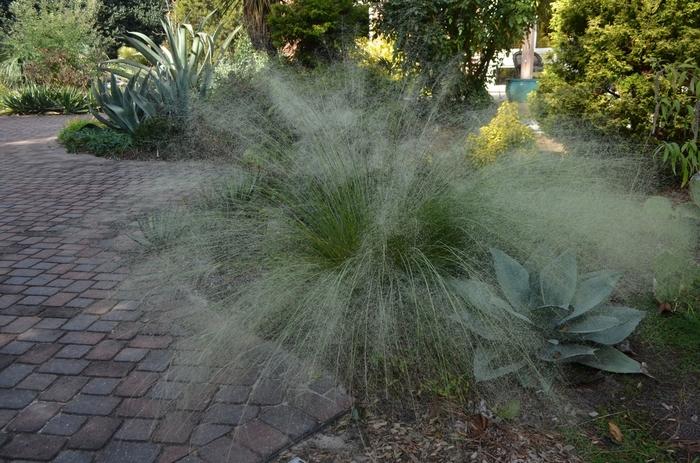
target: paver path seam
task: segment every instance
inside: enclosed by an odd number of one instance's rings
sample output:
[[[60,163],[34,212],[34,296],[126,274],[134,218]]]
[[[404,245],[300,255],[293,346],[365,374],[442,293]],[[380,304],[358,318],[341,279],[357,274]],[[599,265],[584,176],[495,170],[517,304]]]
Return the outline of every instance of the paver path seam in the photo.
[[[0,118],[0,461],[109,462],[172,462],[176,461],[263,462],[285,447],[316,430],[348,409],[350,399],[327,381],[318,381],[314,390],[304,391],[304,400],[288,401],[274,389],[257,404],[250,404],[250,375],[223,375],[196,385],[198,400],[175,400],[201,372],[185,361],[171,368],[183,333],[175,325],[146,323],[154,316],[136,300],[124,299],[118,290],[131,271],[120,250],[131,243],[118,228],[140,214],[178,200],[206,171],[206,167],[181,163],[117,161],[67,153],[55,142],[55,135],[67,120],[63,116]]]

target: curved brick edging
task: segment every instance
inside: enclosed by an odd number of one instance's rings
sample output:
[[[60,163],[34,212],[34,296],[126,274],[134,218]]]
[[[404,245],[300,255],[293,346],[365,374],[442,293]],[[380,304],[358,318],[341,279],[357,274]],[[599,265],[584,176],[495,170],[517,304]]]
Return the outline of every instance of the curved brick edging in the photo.
[[[348,411],[349,398],[327,381],[318,381],[293,394],[281,392],[281,385],[270,379],[260,379],[260,371],[229,370],[210,377],[182,354],[184,335],[173,323],[158,323],[158,313],[115,291],[130,272],[117,250],[126,240],[116,230],[119,223],[143,211],[161,206],[182,194],[182,185],[194,184],[202,169],[190,165],[106,160],[84,155],[69,155],[54,142],[54,135],[68,118],[52,117],[0,117],[0,427],[0,458],[78,463],[87,462],[263,462]],[[199,391],[195,400],[178,401],[185,387]]]

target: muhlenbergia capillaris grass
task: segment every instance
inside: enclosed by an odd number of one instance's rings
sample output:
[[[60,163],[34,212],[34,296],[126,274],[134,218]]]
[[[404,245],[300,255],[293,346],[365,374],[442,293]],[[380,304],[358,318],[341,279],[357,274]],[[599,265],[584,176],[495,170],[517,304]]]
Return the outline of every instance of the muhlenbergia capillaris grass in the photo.
[[[268,67],[251,83],[230,82],[196,109],[189,137],[205,155],[212,134],[230,142],[226,164],[236,172],[207,187],[183,214],[175,240],[157,258],[158,273],[170,287],[189,288],[209,301],[192,315],[199,320],[201,349],[213,357],[235,364],[249,344],[266,340],[265,361],[273,369],[294,364],[284,371],[288,378],[328,371],[349,388],[371,394],[401,394],[448,389],[456,383],[471,381],[473,353],[483,342],[509,341],[505,356],[532,366],[531,371],[540,374],[535,352],[542,343],[526,324],[489,317],[487,308],[470,305],[457,292],[453,281],[468,278],[493,282],[490,248],[497,248],[522,261],[534,261],[568,249],[576,253],[581,270],[617,269],[625,273],[617,298],[650,288],[653,257],[664,251],[688,252],[695,244],[694,229],[664,211],[643,206],[653,178],[644,160],[625,153],[600,156],[593,152],[560,156],[534,153],[506,155],[494,164],[475,168],[464,144],[468,129],[462,121],[478,119],[463,109],[446,113],[440,96],[424,97],[413,84],[382,83],[370,73],[345,64],[305,73]],[[473,334],[482,323],[497,337],[489,341]]]

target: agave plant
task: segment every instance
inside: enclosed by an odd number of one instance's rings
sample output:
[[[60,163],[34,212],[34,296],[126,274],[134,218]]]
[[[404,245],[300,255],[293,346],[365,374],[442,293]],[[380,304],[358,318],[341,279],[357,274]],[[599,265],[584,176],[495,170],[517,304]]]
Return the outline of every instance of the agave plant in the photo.
[[[204,96],[211,86],[217,60],[228,47],[240,28],[236,29],[224,42],[218,51],[214,45],[220,31],[220,25],[212,35],[202,30],[211,13],[202,23],[198,32],[189,24],[176,24],[167,19],[161,21],[166,39],[164,44],[158,45],[150,37],[138,32],[128,32],[125,39],[142,56],[146,63],[128,59],[109,60],[101,67],[110,74],[108,81],[98,81],[93,86],[93,95],[107,118],[99,116],[97,111],[93,111],[96,117],[111,127],[133,132],[144,119],[155,116],[187,115],[190,92],[194,91]]]
[[[94,81],[92,91],[94,99],[98,102],[99,109],[93,108],[92,113],[99,121],[112,128],[133,134],[139,126],[146,119],[157,115],[159,103],[149,89],[149,75],[143,76],[136,74],[130,77],[124,85],[120,85],[120,81],[115,74],[111,74],[109,83],[101,80]]]
[[[630,335],[644,316],[644,312],[631,308],[611,304],[607,302],[622,275],[616,271],[600,271],[579,275],[575,254],[566,252],[550,260],[539,271],[529,270],[514,259],[501,251],[493,249],[492,254],[497,281],[504,299],[495,293],[489,285],[475,280],[460,281],[455,283],[458,293],[473,306],[487,313],[507,314],[513,322],[520,322],[539,335],[537,357],[542,361],[552,363],[578,363],[602,370],[617,373],[642,373],[641,365],[614,347]],[[494,364],[499,355],[494,349],[481,348],[476,352],[474,360],[474,376],[479,381],[489,380],[517,371],[527,364],[525,360],[498,366]],[[472,316],[465,314],[467,326],[479,335],[489,340],[495,340],[487,324],[475,322]],[[508,323],[508,316],[502,322]]]
[[[147,64],[127,59],[119,59],[108,62],[125,66],[126,70],[115,69],[116,72],[128,77],[136,73],[146,73],[152,76],[151,81],[163,100],[176,110],[186,110],[189,93],[193,91],[205,96],[211,85],[217,60],[230,45],[232,40],[240,30],[240,26],[233,31],[217,51],[215,44],[221,29],[221,23],[212,34],[202,31],[213,12],[205,18],[196,32],[191,24],[184,23],[180,24],[173,23],[169,18],[161,20],[166,40],[163,45],[159,45],[146,35],[138,32],[127,32],[126,39],[130,45],[142,55]]]

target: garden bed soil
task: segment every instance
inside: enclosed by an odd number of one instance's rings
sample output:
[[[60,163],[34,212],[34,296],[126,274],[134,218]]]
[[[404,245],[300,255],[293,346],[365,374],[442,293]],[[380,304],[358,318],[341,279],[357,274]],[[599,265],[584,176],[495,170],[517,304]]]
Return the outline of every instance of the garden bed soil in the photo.
[[[695,462],[700,453],[700,359],[693,365],[687,353],[665,346],[661,347],[639,335],[628,344],[632,355],[645,363],[651,375],[612,375],[587,369],[578,376],[579,381],[561,390],[568,410],[556,410],[561,416],[546,412],[535,404],[522,405],[523,411],[513,420],[494,418],[491,414],[469,413],[445,399],[416,405],[415,413],[390,405],[361,406],[322,432],[282,453],[274,463],[287,463],[296,456],[306,463],[381,462],[441,463],[446,462],[553,462]],[[670,315],[655,320],[662,323],[678,315]],[[622,436],[616,436],[610,426],[619,428]]]
[[[637,339],[632,345],[637,359],[645,362],[651,376],[599,375],[596,381],[570,389],[570,398],[577,408],[588,411],[592,417],[583,429],[593,444],[603,450],[615,449],[619,444],[610,435],[606,426],[596,426],[601,420],[622,425],[627,421],[632,421],[636,432],[642,432],[656,440],[661,447],[666,447],[672,460],[693,462],[700,454],[700,358],[696,358],[694,363],[688,363],[688,353],[671,348],[660,349],[643,340]]]
[[[398,416],[394,413],[386,412],[367,413],[363,418],[356,418],[356,413],[345,416],[324,431],[282,453],[274,463],[288,463],[296,456],[306,463],[390,463],[436,463],[489,462],[576,463],[583,462],[574,453],[574,446],[567,444],[556,434],[550,434],[525,426],[519,426],[493,421],[480,414],[465,414],[455,410],[445,411],[445,404],[433,404],[425,407],[421,413],[410,418]]]

